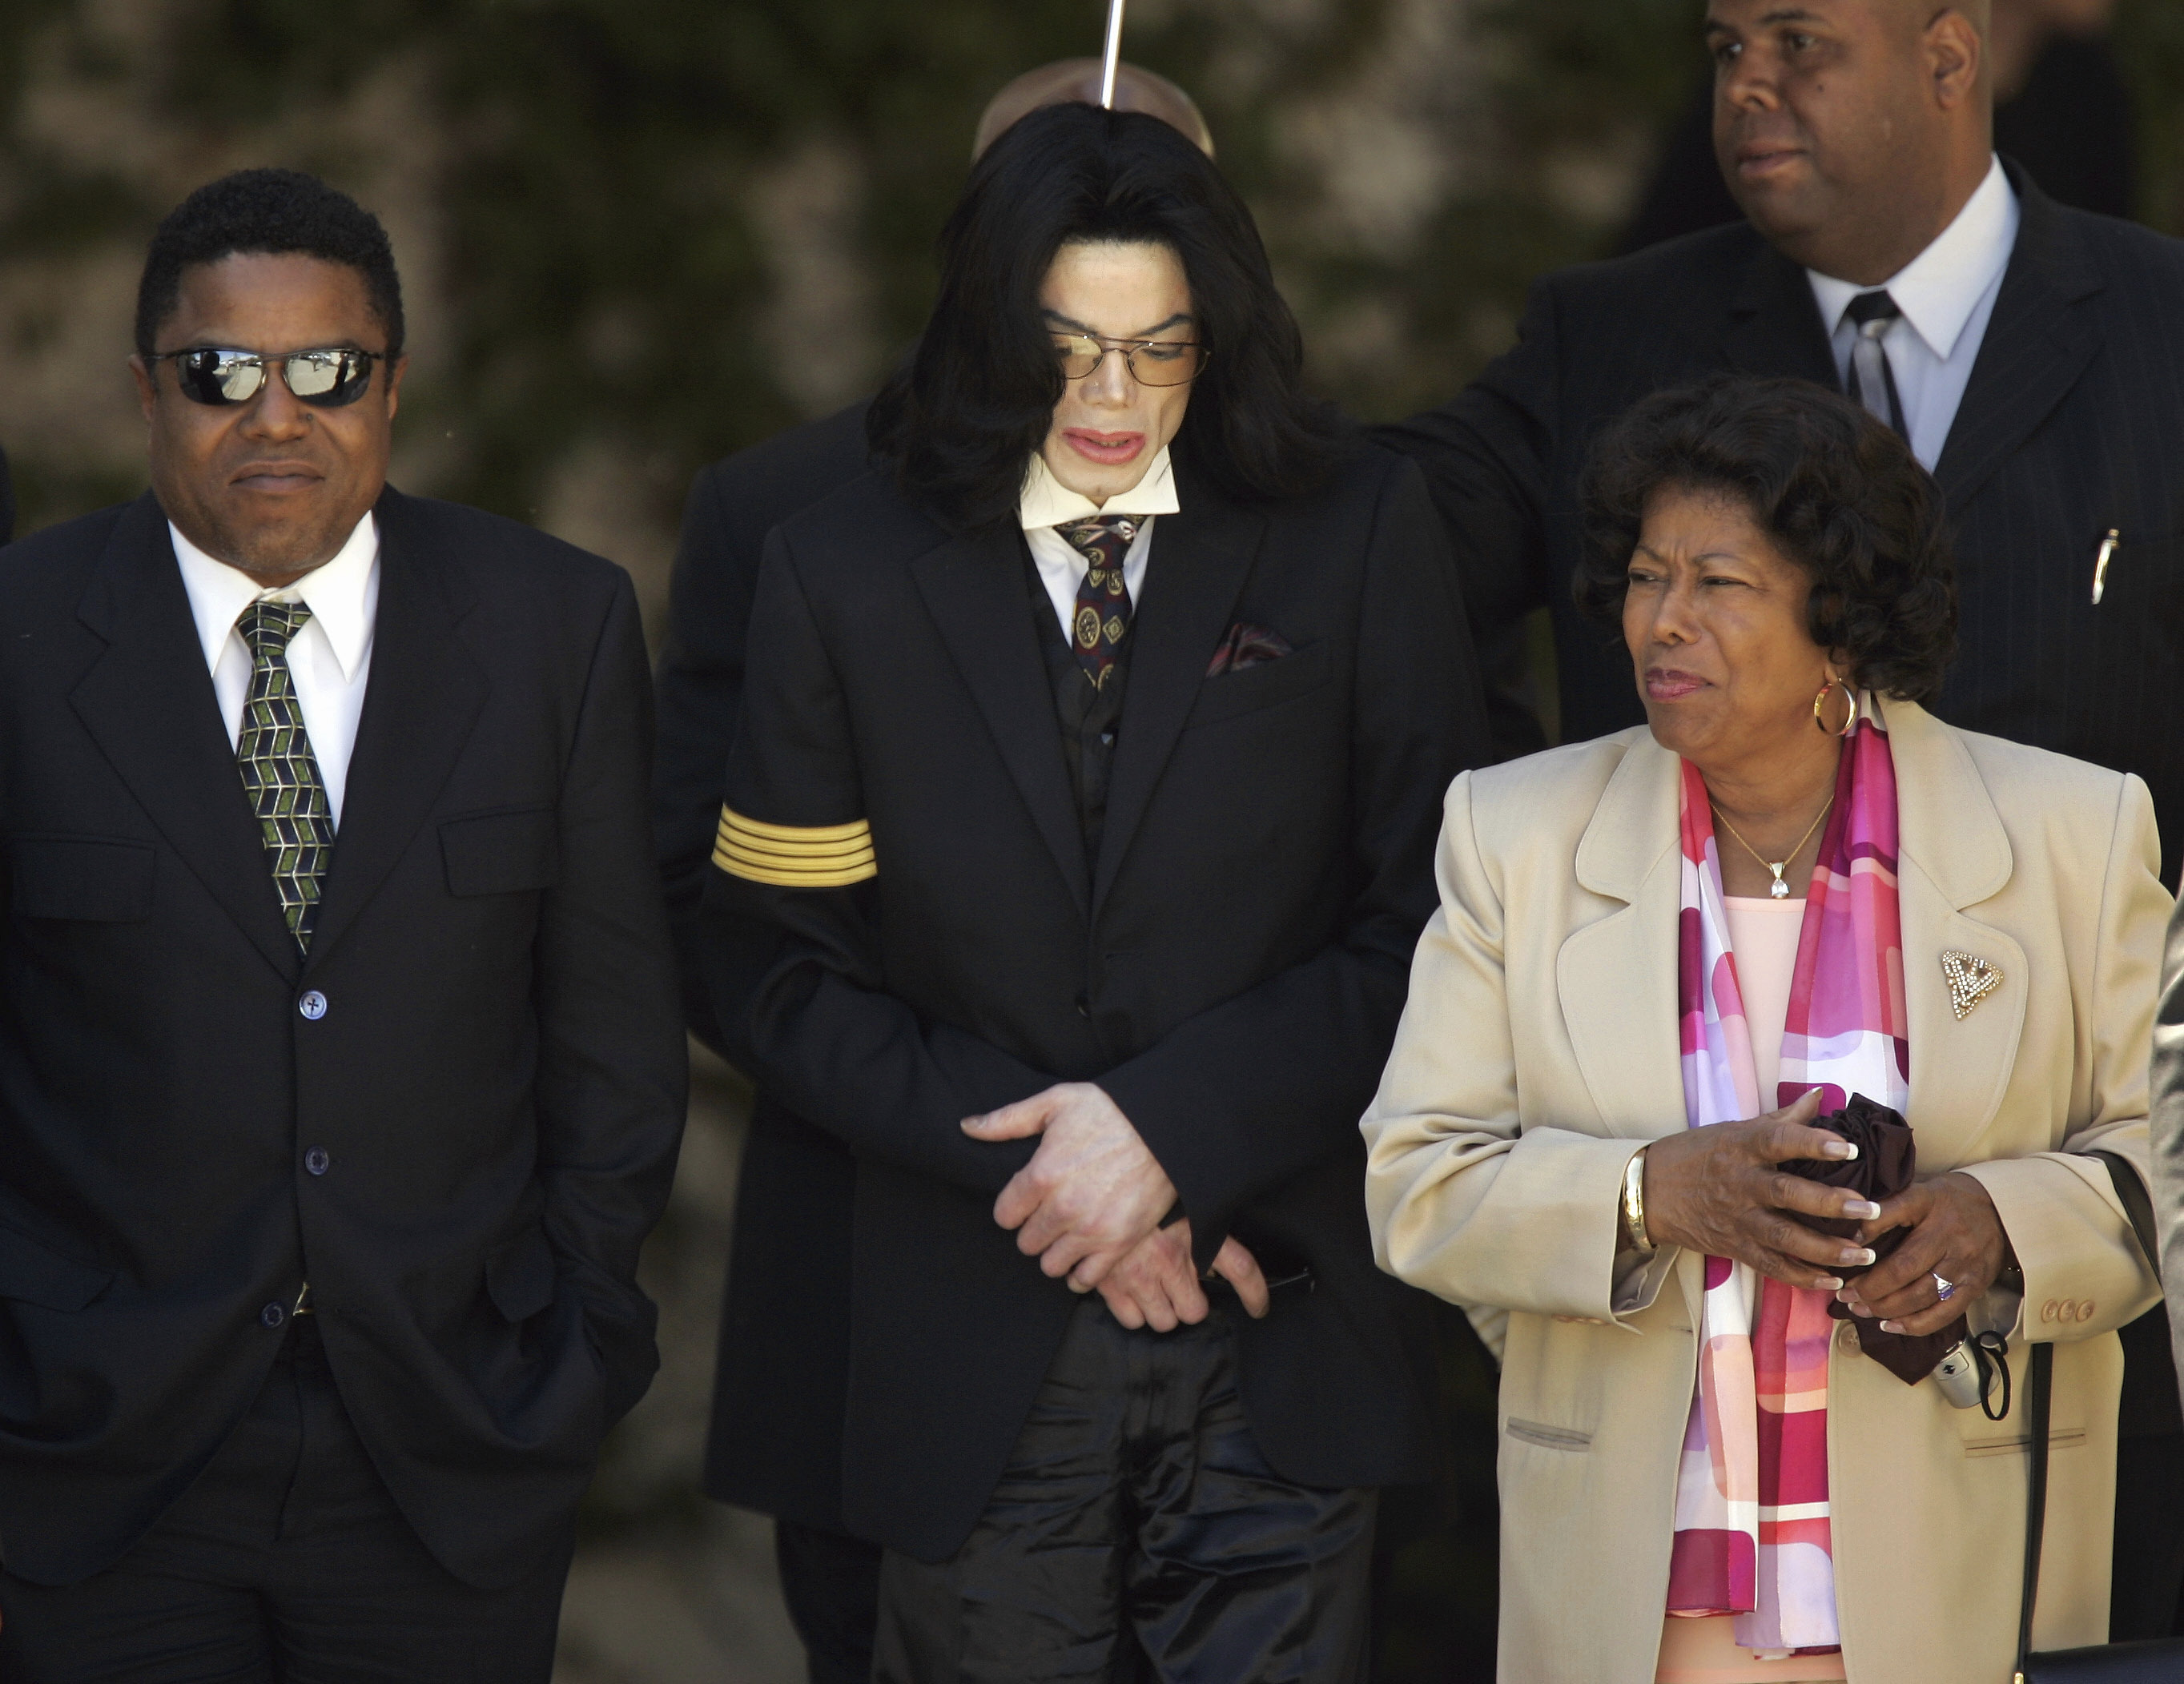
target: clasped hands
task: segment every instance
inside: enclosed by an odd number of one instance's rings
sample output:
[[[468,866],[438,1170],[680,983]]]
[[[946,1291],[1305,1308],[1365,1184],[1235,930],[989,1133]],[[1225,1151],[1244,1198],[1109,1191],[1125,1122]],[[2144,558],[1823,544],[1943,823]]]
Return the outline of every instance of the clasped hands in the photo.
[[[995,1202],[994,1217],[1049,1277],[1066,1276],[1073,1292],[1099,1291],[1117,1320],[1133,1330],[1148,1325],[1161,1332],[1203,1320],[1211,1309],[1194,1264],[1189,1220],[1161,1225],[1178,1199],[1174,1186],[1130,1122],[1104,1090],[1091,1083],[1063,1083],[961,1125],[972,1138],[992,1142],[1039,1137],[1034,1157],[1007,1184]],[[1225,1240],[1213,1262],[1212,1271],[1228,1280],[1254,1318],[1266,1314],[1269,1293],[1252,1253],[1232,1237]]]
[[[1857,1148],[1837,1135],[1815,1125],[1820,1096],[1813,1090],[1790,1105],[1753,1120],[1686,1131],[1656,1140],[1646,1148],[1642,1192],[1650,1241],[1735,1259],[1794,1287],[1831,1291],[1858,1316],[1876,1320],[1886,1331],[1921,1336],[1942,1330],[1999,1276],[2008,1257],[2008,1239],[1988,1192],[1976,1178],[1958,1172],[1927,1180],[1880,1203],[1781,1170],[1780,1164],[1798,1159],[1847,1159]],[[1833,1270],[1874,1264],[1873,1241],[1897,1227],[1911,1231],[1892,1254],[1849,1285]],[[1795,1219],[1800,1216],[1857,1220],[1858,1233],[1848,1242],[1819,1232]],[[1953,1283],[1952,1298],[1940,1298],[1936,1276]]]

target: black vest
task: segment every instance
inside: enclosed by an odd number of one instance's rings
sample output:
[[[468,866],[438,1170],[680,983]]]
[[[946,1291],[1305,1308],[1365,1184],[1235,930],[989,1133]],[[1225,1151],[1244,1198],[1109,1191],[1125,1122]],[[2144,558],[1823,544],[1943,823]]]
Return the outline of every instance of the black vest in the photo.
[[[1116,745],[1118,740],[1134,640],[1126,636],[1105,687],[1095,688],[1078,659],[1063,625],[1055,615],[1052,602],[1027,542],[1022,547],[1034,627],[1054,697],[1063,754],[1077,804],[1088,870],[1096,871]]]

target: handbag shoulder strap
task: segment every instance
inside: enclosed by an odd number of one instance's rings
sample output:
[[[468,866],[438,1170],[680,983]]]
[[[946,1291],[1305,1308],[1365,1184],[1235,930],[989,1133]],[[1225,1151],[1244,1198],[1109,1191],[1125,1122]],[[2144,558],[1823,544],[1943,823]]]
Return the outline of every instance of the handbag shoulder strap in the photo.
[[[2029,1437],[2028,1509],[2015,1684],[2024,1684],[2029,1658],[2041,1559],[2049,1448],[2049,1427],[2053,1353],[2053,1342],[2042,1342],[2031,1345],[2029,1384],[2026,1389],[2027,1425]]]
[[[2016,1667],[2017,1684],[2023,1684],[2029,1659],[2040,1566],[2048,1470],[2053,1343],[2043,1341],[2031,1345],[2027,1396],[2029,1447],[2028,1502],[2025,1565]],[[2120,1154],[2098,1152],[2091,1154],[2104,1162],[2138,1243],[2159,1276],[2159,1254],[2150,1198],[2133,1165]]]
[[[2089,1155],[2102,1160],[2109,1172],[2116,1193],[2142,1252],[2158,1279],[2160,1270],[2160,1253],[2151,1198],[2134,1166],[2119,1153],[2096,1151]]]

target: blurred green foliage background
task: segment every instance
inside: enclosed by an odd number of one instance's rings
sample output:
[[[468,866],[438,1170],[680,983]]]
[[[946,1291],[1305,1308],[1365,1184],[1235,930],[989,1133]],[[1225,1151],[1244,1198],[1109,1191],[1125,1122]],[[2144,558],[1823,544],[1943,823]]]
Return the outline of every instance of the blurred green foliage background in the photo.
[[[17,459],[30,526],[83,510],[136,484],[127,451],[85,452],[80,425],[49,428],[3,398],[10,360],[35,357],[96,294],[20,285],[102,253],[131,253],[180,192],[220,166],[276,159],[318,170],[368,199],[393,175],[421,210],[397,229],[413,282],[434,292],[404,433],[436,442],[407,464],[411,486],[536,516],[572,456],[605,450],[639,509],[666,521],[696,465],[861,389],[916,330],[930,292],[929,242],[961,180],[968,136],[984,99],[1021,69],[1097,47],[1100,0],[0,0],[0,436]],[[1231,174],[1257,207],[1330,391],[1364,413],[1385,415],[1445,395],[1505,341],[1530,275],[1603,248],[1658,128],[1700,69],[1693,0],[1138,0],[1128,51],[1200,95]],[[2184,9],[2170,0],[2125,0],[2118,27],[2142,96],[2148,220],[2184,225]],[[109,357],[37,405],[125,406],[124,320],[96,324]],[[801,284],[854,295],[788,373],[777,336]],[[844,275],[799,277],[799,216]],[[103,144],[101,112],[127,114]]]
[[[410,291],[413,365],[398,427],[399,483],[540,523],[630,566],[656,620],[683,490],[702,463],[865,394],[917,330],[932,293],[931,242],[961,183],[978,113],[1004,81],[1037,64],[1098,50],[1106,0],[0,0],[0,441],[14,461],[25,531],[134,493],[144,485],[140,428],[125,365],[136,273],[150,228],[189,188],[230,168],[276,162],[320,171],[387,218]],[[1127,53],[1194,92],[1207,112],[1224,166],[1256,210],[1324,390],[1371,419],[1439,402],[1508,342],[1530,277],[1611,248],[1669,122],[1704,72],[1698,0],[1134,0]],[[703,1065],[676,1203],[647,1254],[647,1281],[664,1306],[662,1379],[611,1446],[571,1597],[562,1674],[570,1680],[787,1679],[796,1655],[772,1597],[764,1531],[701,1502],[694,1487],[745,1092],[725,1069]],[[1487,1423],[1438,1491],[1392,1498],[1394,1631],[1379,1669],[1385,1680],[1488,1677],[1493,1568],[1490,1375],[1455,1342],[1444,1381],[1455,1412]],[[2184,3],[2118,0],[2114,38],[2135,93],[2144,220],[2184,233]]]

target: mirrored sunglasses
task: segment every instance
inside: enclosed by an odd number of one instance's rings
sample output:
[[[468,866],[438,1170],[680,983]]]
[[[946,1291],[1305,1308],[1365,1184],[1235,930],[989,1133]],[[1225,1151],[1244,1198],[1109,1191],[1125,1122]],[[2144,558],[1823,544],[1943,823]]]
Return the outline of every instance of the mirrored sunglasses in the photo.
[[[341,347],[307,350],[281,355],[267,355],[220,347],[194,347],[150,356],[148,362],[174,361],[181,392],[193,402],[211,406],[238,405],[252,400],[264,386],[269,368],[278,364],[289,392],[302,403],[321,408],[344,407],[359,400],[370,386],[373,363],[385,359],[384,354]]]

